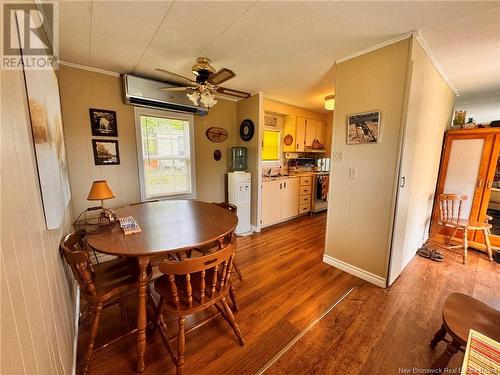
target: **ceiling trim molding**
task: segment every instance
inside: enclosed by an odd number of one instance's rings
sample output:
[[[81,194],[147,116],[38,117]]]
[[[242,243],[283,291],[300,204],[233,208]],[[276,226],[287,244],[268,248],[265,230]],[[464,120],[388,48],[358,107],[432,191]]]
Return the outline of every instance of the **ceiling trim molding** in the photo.
[[[387,46],[409,38],[413,35],[413,32],[409,32],[400,36],[386,41],[367,48],[354,53],[336,60],[335,62],[338,64],[354,58],[368,53]]]
[[[86,70],[99,73],[104,74],[110,75],[116,77],[120,77],[121,75],[120,73],[114,72],[107,70],[97,68],[85,65],[77,64],[61,60],[60,59],[59,64],[79,69]]]
[[[456,96],[460,95],[458,90],[456,86],[452,83],[450,79],[447,75],[444,70],[439,63],[426,41],[422,35],[421,31],[419,30],[412,33],[415,39],[419,44],[422,48],[433,65],[437,71],[450,88],[455,94]]]

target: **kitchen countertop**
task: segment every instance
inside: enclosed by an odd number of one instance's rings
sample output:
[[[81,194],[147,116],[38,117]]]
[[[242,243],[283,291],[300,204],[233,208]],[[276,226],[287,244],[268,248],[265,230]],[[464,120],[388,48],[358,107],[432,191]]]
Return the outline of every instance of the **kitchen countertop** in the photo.
[[[313,171],[293,171],[286,175],[276,176],[263,176],[262,179],[263,182],[270,181],[274,181],[287,179],[292,178],[297,178],[303,176],[310,176],[320,174],[329,174],[329,172]]]

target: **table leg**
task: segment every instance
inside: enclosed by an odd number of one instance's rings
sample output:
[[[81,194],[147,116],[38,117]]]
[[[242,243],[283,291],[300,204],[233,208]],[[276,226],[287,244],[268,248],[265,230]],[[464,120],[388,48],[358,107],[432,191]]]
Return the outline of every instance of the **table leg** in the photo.
[[[146,256],[138,257],[139,274],[138,279],[138,302],[137,325],[137,372],[140,373],[145,369],[144,357],[146,348],[146,329],[147,321],[146,306],[148,277],[147,276],[147,267],[150,259]]]

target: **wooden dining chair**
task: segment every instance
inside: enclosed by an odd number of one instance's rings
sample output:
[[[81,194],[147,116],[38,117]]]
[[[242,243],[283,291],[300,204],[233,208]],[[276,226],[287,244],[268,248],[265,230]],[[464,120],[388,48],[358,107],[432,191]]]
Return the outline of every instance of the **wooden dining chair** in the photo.
[[[213,306],[219,311],[221,315],[229,324],[233,330],[241,347],[245,342],[226,299],[229,292],[230,280],[234,259],[235,247],[232,243],[227,245],[218,251],[199,257],[186,259],[181,262],[167,261],[160,262],[159,269],[164,275],[157,279],[154,284],[155,291],[161,296],[157,307],[155,321],[168,352],[177,368],[177,374],[183,374],[185,362],[184,358],[185,346],[185,317]],[[177,353],[175,353],[167,334],[167,327],[163,315],[178,317]]]
[[[446,350],[438,357],[431,367],[437,371],[434,373],[442,373],[453,355],[460,351],[464,352],[467,342],[469,331],[473,329],[487,336],[496,341],[500,341],[500,312],[472,297],[461,293],[452,293],[447,298],[444,305],[442,313],[442,326],[435,334],[430,343],[430,345],[434,350],[440,341],[445,341],[447,344]],[[451,339],[446,338],[447,333]]]
[[[223,202],[212,202],[212,204],[218,206],[227,210],[230,211],[236,215],[237,215],[237,207],[234,205],[229,203]],[[213,246],[208,246],[206,247],[201,248],[197,248],[194,250],[204,253],[202,254],[206,254],[211,251],[217,250],[217,248]],[[236,262],[234,262],[233,266],[236,273],[241,282],[243,280],[242,274]],[[234,238],[234,232],[229,233],[224,239],[226,244],[227,243],[231,243]]]
[[[60,249],[74,276],[79,285],[81,296],[88,303],[88,313],[91,318],[89,336],[83,364],[83,374],[87,374],[94,349],[95,340],[98,330],[102,309],[117,304],[123,309],[123,302],[130,298],[136,298],[138,287],[138,267],[134,263],[135,259],[121,258],[101,263],[94,267],[90,261],[90,254],[85,248],[84,239],[87,233],[83,230],[79,230],[74,233],[68,234],[61,240]],[[111,342],[112,343],[134,331],[125,333]],[[150,277],[152,269],[148,268],[148,276]],[[101,348],[111,344],[107,342]],[[151,296],[148,300],[152,301]]]
[[[447,194],[440,194],[438,198],[439,210],[438,229],[437,234],[442,229],[446,227],[451,228],[452,234],[448,237],[447,246],[444,247],[448,249],[459,248],[463,248],[463,264],[466,264],[467,259],[468,239],[468,235],[469,231],[482,231],[485,246],[487,250],[490,261],[492,261],[492,250],[489,236],[491,235],[490,230],[493,226],[487,222],[491,217],[487,217],[485,222],[480,222],[461,217],[464,203],[467,199],[467,195]],[[462,244],[452,245],[452,242],[458,230],[462,230]],[[433,240],[438,246],[442,246],[438,241]]]

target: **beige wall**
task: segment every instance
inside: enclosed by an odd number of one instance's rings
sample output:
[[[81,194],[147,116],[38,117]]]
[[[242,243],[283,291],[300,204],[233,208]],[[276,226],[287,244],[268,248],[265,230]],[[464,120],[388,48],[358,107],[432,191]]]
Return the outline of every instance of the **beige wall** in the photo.
[[[85,200],[93,180],[107,179],[116,197],[104,203],[110,207],[120,207],[140,200],[134,107],[123,104],[121,78],[114,76],[61,65],[60,76],[60,87],[72,194],[74,214],[77,215],[86,208],[96,204]],[[218,104],[210,110],[208,116],[194,116],[196,186],[197,190],[197,199],[207,201],[225,201],[226,174],[230,165],[230,148],[236,145],[239,129],[236,119],[236,102],[218,99]],[[117,111],[118,136],[120,156],[120,166],[95,166],[91,142],[92,138],[89,119],[89,108],[107,109]],[[213,143],[207,139],[205,132],[211,125],[228,129],[229,136],[227,141],[220,143]],[[220,148],[224,157],[217,163],[213,158],[213,152]]]
[[[0,266],[1,288],[1,315],[0,319],[1,341],[0,373],[12,375],[23,374],[71,374],[74,327],[74,300],[71,283],[58,251],[59,240],[69,229],[70,207],[66,213],[60,229],[46,231],[30,124],[23,75],[22,71],[2,71],[1,94],[1,170],[1,262]]]
[[[411,75],[409,82],[406,106],[405,131],[401,162],[401,176],[405,176],[405,187],[399,190],[394,239],[391,262],[391,283],[406,266],[427,238],[439,168],[444,133],[451,122],[452,113],[455,95],[438,72],[416,39],[412,39],[411,63]]]
[[[77,215],[88,207],[95,206],[95,202],[90,202],[86,200],[92,181],[102,179],[107,180],[116,197],[104,203],[109,207],[119,207],[134,202],[140,201],[134,117],[133,107],[123,104],[121,81],[119,77],[61,65],[59,74],[62,108],[68,160],[74,214]],[[95,166],[91,140],[92,138],[89,115],[89,108],[105,109],[116,111],[117,118],[120,159],[120,165]],[[101,139],[117,139],[110,137],[97,137]]]
[[[236,119],[236,109],[237,103],[232,101],[218,99],[218,103],[210,110],[208,115],[203,117],[195,116],[195,141],[196,163],[197,193],[197,199],[210,202],[215,201],[226,201],[227,172],[230,171],[231,163],[231,147],[235,146],[239,137],[239,130]],[[228,130],[228,138],[225,142],[215,143],[210,141],[206,136],[206,130],[211,127],[220,127]],[[218,149],[222,151],[222,157],[220,161],[215,161],[213,157],[213,152]]]
[[[257,93],[247,99],[244,99],[237,102],[237,115],[238,133],[237,138],[238,146],[248,147],[248,167],[247,171],[251,173],[252,180],[251,185],[252,194],[251,195],[251,224],[254,226],[259,226],[258,222],[260,219],[259,206],[260,208],[261,164],[261,143],[263,138],[264,118],[263,97],[263,93]],[[246,119],[251,119],[255,127],[255,132],[253,138],[247,142],[243,141],[239,135],[239,124]]]
[[[400,143],[401,123],[409,47],[409,40],[405,40],[338,64],[336,83],[336,104],[334,116],[333,151],[344,153],[344,161],[332,163],[332,180],[329,200],[325,254],[339,261],[361,269],[381,279],[386,277],[392,228],[392,215],[394,207],[398,156]],[[346,115],[374,110],[379,110],[381,114],[381,142],[376,144],[354,145],[346,145]],[[358,168],[358,179],[349,179],[349,168]]]

